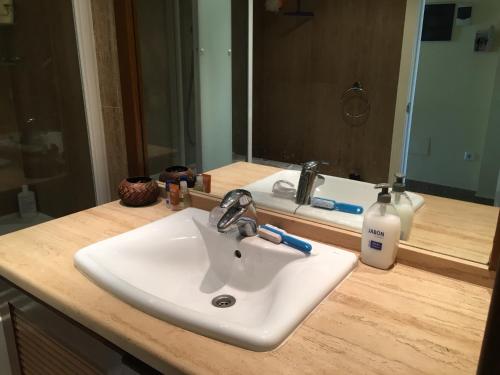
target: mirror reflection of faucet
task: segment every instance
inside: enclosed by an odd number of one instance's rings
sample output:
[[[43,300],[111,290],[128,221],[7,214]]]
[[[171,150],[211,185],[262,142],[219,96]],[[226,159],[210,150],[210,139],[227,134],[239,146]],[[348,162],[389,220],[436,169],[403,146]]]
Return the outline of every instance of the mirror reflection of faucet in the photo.
[[[318,179],[318,171],[320,164],[328,164],[317,161],[310,161],[303,164],[302,169],[300,176],[296,194],[295,201],[298,205],[310,204],[311,200],[311,196],[314,190],[324,182],[324,177]]]
[[[284,180],[280,180],[274,183],[272,191],[276,196],[295,198],[295,202],[299,205],[310,204],[311,200],[311,196],[316,189],[318,187],[324,184],[325,180],[324,176],[319,175],[318,171],[320,164],[329,164],[325,162],[313,161],[308,161],[302,165],[302,168],[299,180],[298,186],[296,189],[293,183]]]
[[[277,197],[294,200],[299,206],[304,205],[310,205],[317,208],[329,210],[333,210],[353,214],[363,214],[363,207],[347,203],[339,202],[329,199],[314,196],[317,188],[325,183],[325,177],[317,173],[320,164],[327,164],[316,161],[309,161],[303,165],[297,189],[292,182],[285,180],[279,180],[274,183],[272,187],[272,193]]]

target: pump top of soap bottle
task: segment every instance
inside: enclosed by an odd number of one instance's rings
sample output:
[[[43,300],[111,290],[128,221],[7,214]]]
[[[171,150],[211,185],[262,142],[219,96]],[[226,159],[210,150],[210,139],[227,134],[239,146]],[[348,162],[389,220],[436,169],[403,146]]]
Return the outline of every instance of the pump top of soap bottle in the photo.
[[[377,201],[370,207],[368,211],[377,212],[377,214],[383,216],[387,214],[398,215],[396,209],[392,203],[392,196],[389,190],[391,186],[387,183],[381,183],[374,186],[375,189],[382,189],[378,194]]]
[[[406,188],[404,181],[405,176],[401,174],[396,174],[395,177],[396,179],[393,185],[392,192],[393,199],[393,203],[396,209],[401,220],[401,232],[400,239],[404,240],[408,240],[409,238],[412,226],[414,213],[413,205],[407,193],[405,192]]]
[[[382,183],[375,185],[374,189],[381,189],[381,191],[378,195],[377,202],[379,203],[383,203],[390,204],[391,202],[391,195],[389,192],[390,185],[386,183]]]
[[[393,202],[396,206],[400,204],[407,204],[412,205],[412,203],[408,196],[406,192],[405,177],[405,175],[398,173],[394,175],[396,180],[393,184],[392,188]]]
[[[392,187],[392,191],[395,192],[405,192],[406,188],[405,181],[404,182],[405,176],[405,175],[398,173],[393,176],[396,178],[396,179]]]

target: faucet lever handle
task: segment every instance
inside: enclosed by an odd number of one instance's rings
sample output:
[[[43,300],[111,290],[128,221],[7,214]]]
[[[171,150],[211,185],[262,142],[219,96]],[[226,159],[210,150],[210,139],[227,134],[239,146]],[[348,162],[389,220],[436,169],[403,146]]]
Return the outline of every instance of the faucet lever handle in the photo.
[[[320,163],[319,161],[314,161],[314,160],[312,161],[308,161],[302,164],[302,169],[303,171],[312,170],[317,170],[318,167]]]
[[[249,191],[242,189],[235,189],[226,194],[220,204],[221,208],[226,210],[218,222],[217,225],[219,232],[226,232],[234,224],[236,224],[241,234],[245,236],[252,236],[256,234],[257,228],[257,224],[255,208],[252,196]]]
[[[250,192],[246,190],[242,189],[236,189],[227,193],[222,200],[220,204],[221,209],[222,208],[241,207],[245,208],[249,206],[253,201],[253,199]]]
[[[245,208],[241,207],[235,207],[233,206],[228,209],[223,215],[220,219],[217,225],[218,228],[225,228],[233,224],[237,221],[242,217],[246,210]]]
[[[321,164],[327,166],[331,164],[327,161],[323,160],[318,161],[312,160],[314,161],[308,161],[302,164],[302,171],[309,170],[317,171]]]

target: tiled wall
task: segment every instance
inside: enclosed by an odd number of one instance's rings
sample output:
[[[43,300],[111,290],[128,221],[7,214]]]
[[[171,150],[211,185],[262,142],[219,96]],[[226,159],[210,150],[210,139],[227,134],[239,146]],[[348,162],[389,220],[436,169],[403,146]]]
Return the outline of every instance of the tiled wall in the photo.
[[[100,83],[100,90],[106,142],[110,185],[113,200],[117,198],[116,188],[121,180],[128,176],[128,170],[124,128],[119,71],[115,24],[113,0],[91,0],[92,8],[95,40],[97,53],[98,72]]]

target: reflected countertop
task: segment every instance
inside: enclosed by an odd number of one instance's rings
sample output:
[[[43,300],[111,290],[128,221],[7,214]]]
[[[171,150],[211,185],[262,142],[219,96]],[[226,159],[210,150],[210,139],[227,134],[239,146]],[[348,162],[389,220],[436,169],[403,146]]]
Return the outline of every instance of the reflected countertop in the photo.
[[[420,248],[482,264],[487,264],[491,253],[500,208],[418,193],[425,198],[425,203],[415,214],[413,227],[408,244]],[[227,191],[247,185],[283,170],[275,167],[243,162],[242,161],[207,172],[212,175],[212,194],[219,197],[223,196]]]

